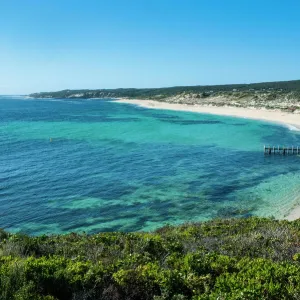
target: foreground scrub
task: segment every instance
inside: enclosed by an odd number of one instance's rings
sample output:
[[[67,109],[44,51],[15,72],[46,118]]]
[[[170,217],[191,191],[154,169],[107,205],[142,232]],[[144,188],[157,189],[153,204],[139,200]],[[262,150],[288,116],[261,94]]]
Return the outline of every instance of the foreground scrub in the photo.
[[[153,299],[157,300],[174,299],[297,299],[300,294],[300,250],[299,246],[300,230],[300,222],[277,221],[268,219],[250,218],[248,219],[217,220],[204,223],[188,224],[176,227],[164,227],[152,233],[104,233],[92,235],[80,235],[72,233],[65,235],[30,237],[25,235],[14,235],[1,231],[0,282],[0,298],[4,300],[17,299],[66,299]]]

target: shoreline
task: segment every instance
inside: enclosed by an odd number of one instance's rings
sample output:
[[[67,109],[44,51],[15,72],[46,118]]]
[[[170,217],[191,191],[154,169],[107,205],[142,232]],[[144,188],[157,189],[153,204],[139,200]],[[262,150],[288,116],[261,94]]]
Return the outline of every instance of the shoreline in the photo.
[[[153,109],[157,109],[170,110],[190,112],[216,115],[259,120],[286,126],[287,127],[292,130],[300,130],[300,114],[296,114],[284,112],[277,110],[258,109],[252,108],[248,108],[228,106],[204,106],[200,105],[178,104],[172,103],[162,102],[151,100],[128,99],[118,98],[114,102],[120,103],[131,104],[146,108]]]
[[[288,214],[283,217],[284,220],[292,221],[296,220],[300,218],[300,206],[296,206],[294,207],[290,210]]]
[[[264,121],[280,125],[287,127],[291,130],[300,130],[300,115],[298,114],[288,113],[276,110],[259,109],[251,108],[245,108],[225,106],[220,107],[214,106],[205,106],[197,105],[179,104],[167,103],[151,100],[127,99],[119,98],[113,101],[119,103],[131,104],[146,108],[153,109],[173,110],[178,111],[191,112],[216,115],[233,117],[250,119]],[[300,206],[297,205],[291,209],[282,219],[292,221],[300,218]]]

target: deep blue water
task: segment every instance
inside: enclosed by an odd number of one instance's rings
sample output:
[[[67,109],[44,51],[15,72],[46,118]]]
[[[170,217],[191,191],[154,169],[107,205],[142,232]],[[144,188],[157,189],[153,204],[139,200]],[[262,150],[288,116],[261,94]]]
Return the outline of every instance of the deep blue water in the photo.
[[[206,220],[217,217],[241,217],[253,215],[284,217],[293,206],[298,204],[300,185],[300,158],[296,156],[263,156],[263,144],[300,145],[300,134],[285,127],[257,121],[192,113],[146,109],[126,104],[115,103],[110,100],[36,100],[19,97],[0,97],[0,226],[10,231],[20,231],[32,234],[84,231],[88,232],[152,230],[166,224],[176,224],[188,221]]]

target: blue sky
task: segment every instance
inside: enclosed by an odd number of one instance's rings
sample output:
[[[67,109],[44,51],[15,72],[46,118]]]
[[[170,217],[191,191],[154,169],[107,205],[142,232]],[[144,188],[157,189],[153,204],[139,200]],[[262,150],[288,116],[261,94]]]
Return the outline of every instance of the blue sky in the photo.
[[[24,94],[32,92],[82,88],[155,87],[182,85],[197,85],[258,82],[265,81],[300,79],[300,1],[238,0],[206,0],[154,0],[150,1],[134,0],[88,0],[82,1],[72,0],[0,0],[0,94]]]

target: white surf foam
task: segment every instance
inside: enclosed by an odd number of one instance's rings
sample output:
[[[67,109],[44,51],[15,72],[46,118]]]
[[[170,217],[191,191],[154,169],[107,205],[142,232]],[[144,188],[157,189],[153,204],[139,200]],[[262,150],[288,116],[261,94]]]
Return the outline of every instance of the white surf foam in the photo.
[[[287,124],[287,128],[288,126],[289,130],[294,131],[300,131],[300,128],[291,124]]]

